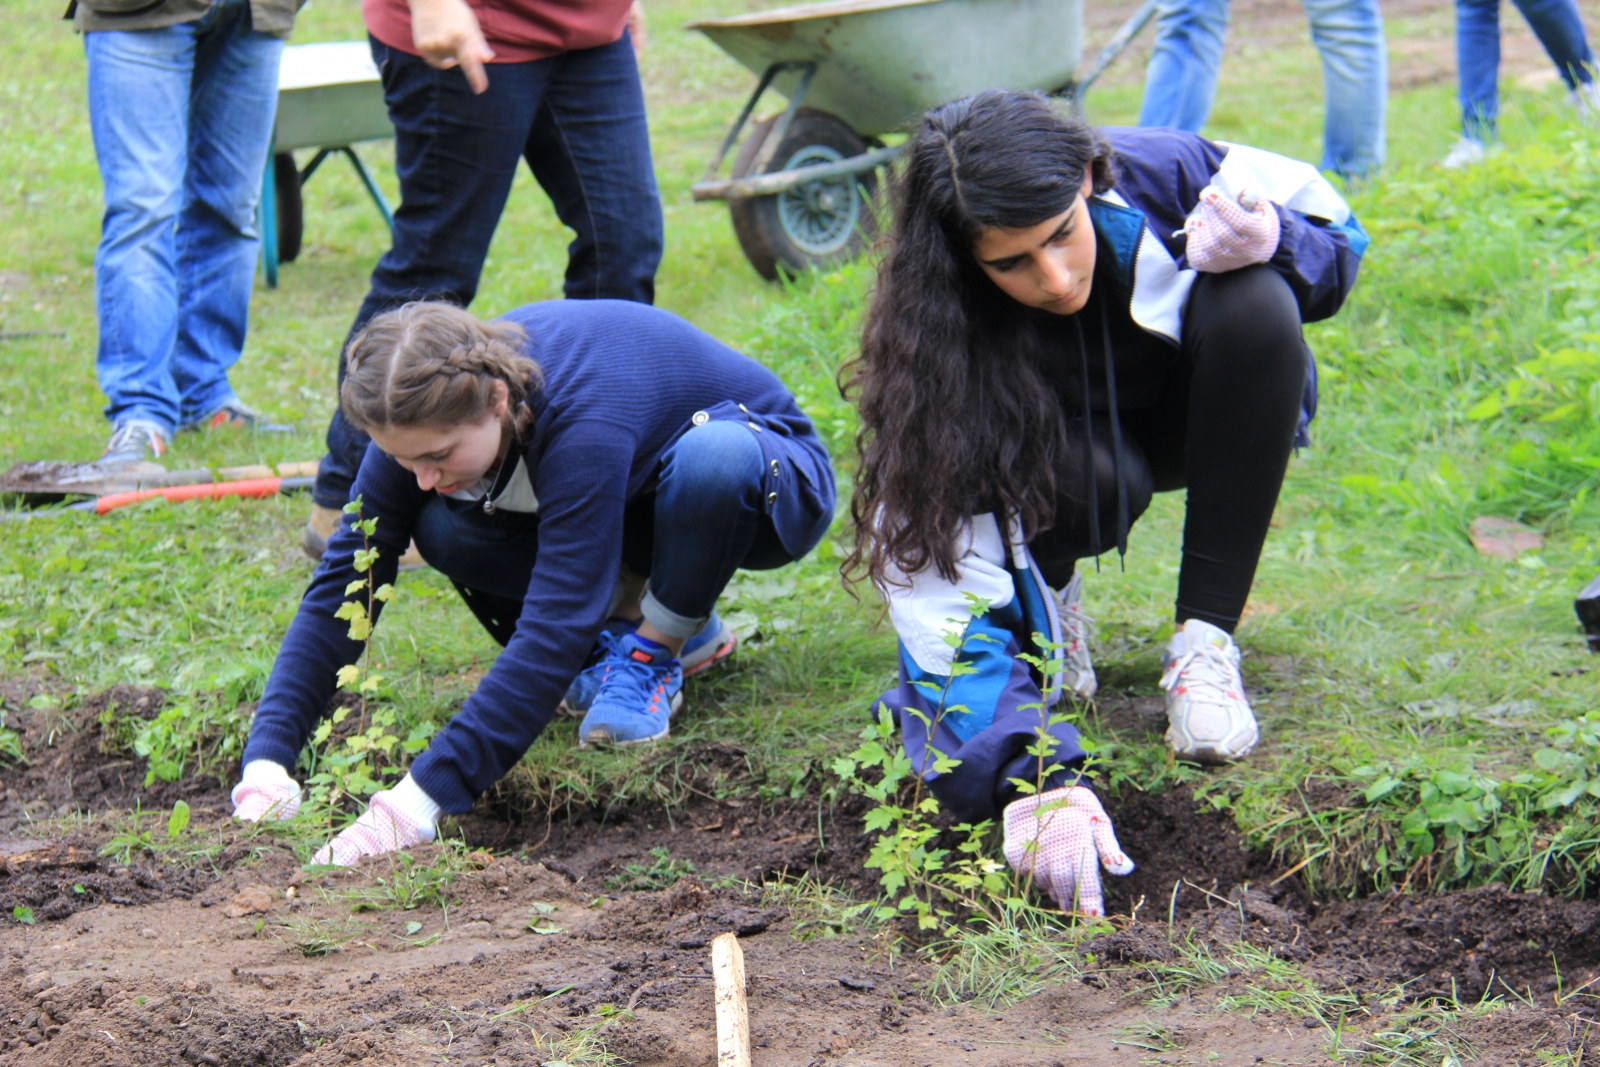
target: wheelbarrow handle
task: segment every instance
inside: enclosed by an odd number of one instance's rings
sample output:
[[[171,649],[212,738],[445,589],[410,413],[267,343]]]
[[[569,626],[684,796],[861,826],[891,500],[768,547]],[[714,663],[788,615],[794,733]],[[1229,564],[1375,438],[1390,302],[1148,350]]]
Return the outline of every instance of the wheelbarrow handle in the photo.
[[[1081,100],[1091,86],[1131,43],[1156,14],[1161,0],[1146,0],[1139,9],[1123,24],[1112,38],[1100,51],[1090,65],[1084,77],[1075,80],[1053,91],[1051,95],[1067,96],[1075,100]]]
[[[785,192],[797,186],[818,181],[826,181],[862,173],[890,163],[901,152],[903,145],[876,149],[831,163],[753,175],[742,178],[700,182],[690,188],[694,201],[748,199]]]

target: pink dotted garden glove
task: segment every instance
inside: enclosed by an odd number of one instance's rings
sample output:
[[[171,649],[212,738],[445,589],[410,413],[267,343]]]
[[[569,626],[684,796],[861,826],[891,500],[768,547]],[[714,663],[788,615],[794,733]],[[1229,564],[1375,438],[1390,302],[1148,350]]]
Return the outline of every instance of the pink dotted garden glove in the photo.
[[[440,809],[408,775],[394,789],[381,791],[372,796],[368,809],[313,856],[311,864],[353,867],[364,857],[378,856],[434,840],[436,833],[435,825]]]
[[[1105,914],[1099,866],[1116,875],[1126,875],[1134,869],[1134,863],[1122,852],[1110,820],[1095,794],[1084,786],[1070,786],[1015,800],[1004,811],[1004,852],[1009,863],[1020,875],[1031,875],[1062,909],[1096,917]]]
[[[291,819],[297,814],[301,795],[299,784],[293,780],[282,766],[268,760],[255,760],[244,766],[241,782],[233,788],[231,798],[235,806],[233,817],[242,821],[257,822],[265,818],[280,819]]]
[[[1201,192],[1198,203],[1185,220],[1183,232],[1187,234],[1187,262],[1194,270],[1209,273],[1222,273],[1269,261],[1277,249],[1281,234],[1280,219],[1272,203],[1246,189],[1241,191],[1237,202],[1214,185],[1208,185]]]

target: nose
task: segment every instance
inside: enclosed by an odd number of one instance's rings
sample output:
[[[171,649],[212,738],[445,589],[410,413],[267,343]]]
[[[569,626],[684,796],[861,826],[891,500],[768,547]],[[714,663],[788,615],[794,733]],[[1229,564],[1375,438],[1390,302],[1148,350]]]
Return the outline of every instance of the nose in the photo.
[[[1040,288],[1053,299],[1059,299],[1066,296],[1073,288],[1070,270],[1052,256],[1042,256],[1038,264]]]
[[[428,491],[434,488],[440,481],[440,471],[434,467],[422,465],[413,466],[413,472],[418,482],[419,488],[424,491]]]

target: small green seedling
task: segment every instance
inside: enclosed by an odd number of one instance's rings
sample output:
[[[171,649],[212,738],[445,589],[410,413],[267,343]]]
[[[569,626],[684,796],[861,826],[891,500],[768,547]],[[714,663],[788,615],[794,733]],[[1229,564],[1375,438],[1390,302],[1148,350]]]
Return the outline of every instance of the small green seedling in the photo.
[[[182,836],[189,826],[191,819],[191,810],[186,801],[179,799],[174,805],[167,822],[167,840],[174,843]]]
[[[15,921],[25,925],[34,925],[36,920],[32,908],[24,905],[17,905],[12,910],[12,916]]]

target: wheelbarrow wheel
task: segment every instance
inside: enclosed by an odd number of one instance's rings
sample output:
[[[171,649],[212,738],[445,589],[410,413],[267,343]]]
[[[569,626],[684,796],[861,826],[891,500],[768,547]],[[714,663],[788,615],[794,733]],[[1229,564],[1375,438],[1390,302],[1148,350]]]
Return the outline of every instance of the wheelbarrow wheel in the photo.
[[[301,252],[303,233],[303,208],[299,173],[292,153],[284,152],[274,155],[274,175],[278,238],[278,262],[283,263],[293,262]]]
[[[781,271],[793,274],[836,265],[854,258],[869,245],[876,230],[872,202],[877,175],[872,170],[858,175],[803,184],[776,195],[728,201],[736,236],[749,261],[764,278],[776,280]],[[784,138],[771,155],[766,172],[823,165],[865,153],[868,143],[840,120],[824,112],[802,107],[797,111]],[[756,123],[737,156],[732,171],[734,179],[752,174],[762,147],[776,121],[775,117]]]

